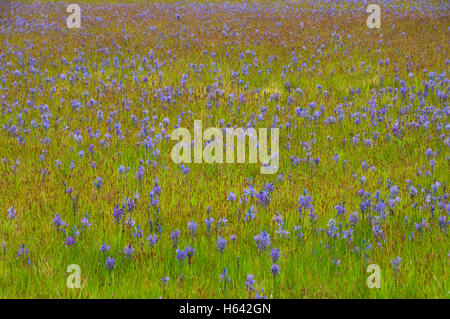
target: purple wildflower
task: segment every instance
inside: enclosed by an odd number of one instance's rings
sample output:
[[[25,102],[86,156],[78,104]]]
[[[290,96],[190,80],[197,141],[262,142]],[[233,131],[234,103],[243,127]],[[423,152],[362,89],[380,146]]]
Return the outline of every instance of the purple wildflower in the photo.
[[[110,271],[114,269],[115,265],[115,261],[113,257],[107,257],[106,260],[106,269]]]
[[[227,268],[223,268],[223,270],[219,275],[221,279],[220,282],[224,281],[225,286],[226,284],[226,282],[230,282],[231,280],[232,279],[228,276],[228,272]]]
[[[253,238],[255,239],[258,250],[265,250],[270,246],[271,242],[270,235],[268,234],[263,230],[262,231],[259,235],[257,235]]]
[[[120,224],[121,220],[125,213],[123,209],[118,207],[120,206],[119,205],[115,205],[117,206],[113,208],[113,216],[117,224]]]
[[[144,167],[141,164],[138,168],[138,169],[136,173],[136,177],[139,181],[140,183],[141,181],[145,171]]]
[[[20,248],[17,251],[18,258],[19,257],[21,257],[29,254],[27,253],[29,252],[27,248],[25,248],[25,244],[22,244]]]
[[[107,246],[105,242],[104,244],[102,244],[99,250],[101,251],[99,252],[108,252],[110,250],[110,246],[108,244]]]
[[[173,243],[173,247],[177,247],[179,238],[180,236],[180,231],[181,230],[177,229],[176,230],[171,232],[170,235],[170,239],[171,239]]]
[[[8,219],[11,220],[16,218],[16,211],[13,207],[12,205],[7,211],[8,213]]]
[[[338,216],[345,214],[346,209],[345,208],[345,204],[343,203],[339,203],[339,204],[335,206],[336,212]]]
[[[191,220],[188,224],[187,226],[190,234],[193,238],[194,237],[197,230],[197,225],[198,227],[197,222],[196,224],[194,220]]]
[[[68,247],[69,246],[76,244],[76,240],[75,237],[71,236],[68,236],[66,239],[65,243]]]
[[[271,269],[270,269],[272,274],[274,278],[275,279],[278,274],[280,270],[280,267],[276,264],[274,264],[276,263],[272,264]]]
[[[260,292],[256,291],[255,298],[256,299],[267,299],[267,297],[265,296],[263,296],[263,290],[262,288]]]
[[[139,225],[138,224],[135,228],[135,230],[132,235],[138,239],[141,239],[139,238],[143,237],[143,232]]]
[[[152,235],[151,234],[148,238],[147,236],[148,245],[151,246],[155,246],[157,244],[158,240],[158,238],[156,234]]]
[[[102,178],[98,177],[93,181],[95,182],[93,182],[97,189],[98,191],[101,187],[103,182]]]
[[[126,246],[123,251],[125,258],[130,258],[135,250],[131,245],[132,244],[130,244]]]
[[[336,221],[332,218],[328,221],[327,225],[328,227],[326,233],[330,238],[335,238],[339,237],[339,233],[338,229],[336,225]]]
[[[86,212],[85,215],[81,220],[81,222],[83,229],[87,227],[87,228],[91,228],[90,227],[92,224],[89,219],[89,217]]]
[[[236,199],[236,195],[232,192],[230,191],[228,196],[227,199],[229,201],[230,201],[234,202]]]
[[[212,222],[213,224],[214,220],[212,217],[209,217],[205,219],[205,223],[207,227],[207,233],[209,234],[211,230]]]
[[[446,216],[439,216],[438,219],[438,224],[440,228],[446,230],[448,224]]]
[[[390,261],[390,263],[393,268],[395,275],[396,278],[397,276],[397,274],[400,268],[400,265],[402,261],[401,257],[397,256],[399,257],[393,258]]]
[[[337,267],[341,262],[342,261],[336,258],[332,258],[332,261]]]
[[[162,276],[161,281],[163,285],[164,288],[167,284],[170,278],[169,276],[165,276],[167,277],[163,277]]]
[[[217,248],[222,255],[225,248],[227,240],[226,241],[223,237],[219,237],[216,243],[217,244]]]
[[[272,259],[273,263],[276,263],[280,256],[280,250],[275,247],[271,249],[270,254],[270,255]]]
[[[298,199],[299,206],[298,210],[302,215],[302,212],[308,210],[313,211],[314,209],[313,205],[312,204],[312,196],[308,194],[308,192],[309,191],[305,190],[303,195],[300,195],[299,200]]]
[[[249,273],[246,278],[245,286],[247,290],[253,291],[254,289],[253,285],[254,285],[256,281],[254,279],[254,275],[250,273]]]
[[[421,232],[425,231],[424,230],[428,225],[428,224],[425,218],[423,218],[420,223],[415,223],[414,226],[415,227],[417,231]]]
[[[186,257],[186,251],[183,249],[177,249],[176,252],[176,258],[182,263],[183,263]]]
[[[359,216],[357,212],[351,212],[349,216],[349,220],[350,222],[353,226],[357,224],[359,220]]]
[[[195,253],[195,249],[189,246],[186,246],[184,250],[185,251],[185,255],[188,259],[189,264],[191,263],[191,259]]]
[[[252,205],[248,210],[245,217],[244,218],[245,221],[249,221],[255,219],[256,217],[256,212],[257,212],[256,208]]]

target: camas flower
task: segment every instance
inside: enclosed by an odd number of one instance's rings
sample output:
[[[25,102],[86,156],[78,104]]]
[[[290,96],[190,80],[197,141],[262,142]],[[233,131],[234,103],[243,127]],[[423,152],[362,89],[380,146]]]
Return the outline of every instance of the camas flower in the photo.
[[[189,167],[188,167],[184,165],[180,165],[180,168],[183,174],[184,175],[185,175],[190,172],[190,171]]]
[[[166,276],[161,278],[161,282],[162,282],[164,288],[166,286],[170,278],[169,276]]]
[[[132,244],[130,244],[126,246],[123,251],[125,258],[130,258],[135,250],[131,245]]]
[[[116,223],[119,224],[121,222],[122,218],[123,217],[125,213],[123,209],[118,207],[120,206],[119,205],[115,205],[117,206],[113,208],[113,216]]]
[[[339,204],[335,206],[336,211],[337,215],[341,215],[345,214],[345,204],[343,203],[339,203]]]
[[[65,245],[70,246],[76,244],[76,240],[75,237],[71,236],[69,236],[66,238]]]
[[[195,236],[196,231],[197,229],[197,225],[194,220],[192,220],[188,223],[188,227],[187,225],[190,234],[192,237]]]
[[[105,244],[106,243],[102,244],[99,250],[101,251],[99,252],[108,252],[110,250],[110,246]]]
[[[226,282],[230,282],[231,280],[232,279],[228,276],[228,272],[227,268],[223,268],[223,270],[219,275],[221,279],[220,281],[222,282],[223,280],[226,284]]]
[[[195,253],[195,249],[189,246],[186,246],[184,250],[185,251],[185,255],[188,259],[189,264],[191,263],[191,259]]]
[[[177,229],[176,230],[171,232],[170,235],[170,239],[171,239],[173,243],[173,247],[176,247],[178,245],[178,241],[180,236],[180,231],[181,230]]]
[[[230,191],[228,196],[227,199],[229,201],[230,201],[234,202],[236,199],[236,195],[232,192]]]
[[[267,299],[267,297],[265,296],[263,296],[263,290],[262,288],[260,292],[256,291],[255,298],[256,299]]]
[[[300,242],[303,241],[304,235],[304,234],[301,229],[303,227],[299,225],[295,225],[297,226],[294,226],[294,232],[296,236],[298,241]]]
[[[245,286],[247,290],[253,291],[254,289],[254,287],[253,286],[256,281],[254,279],[254,275],[250,273],[249,273],[246,278]]]
[[[254,238],[256,242],[256,247],[257,245],[258,250],[265,250],[270,246],[271,242],[270,236],[271,235],[267,234],[263,229],[260,234],[255,236]]]
[[[393,258],[390,260],[390,263],[393,268],[395,275],[396,277],[397,275],[397,274],[400,268],[400,265],[402,261],[401,257],[397,256],[399,257]]]
[[[309,191],[305,190],[303,195],[300,195],[299,200],[298,199],[299,206],[298,210],[301,214],[305,209],[305,211],[308,210],[313,211],[314,208],[312,204],[312,196],[308,194],[308,192]]]
[[[227,218],[225,217],[221,218],[220,217],[218,224],[218,226],[222,228],[225,227],[228,222]]]
[[[271,249],[270,254],[271,257],[273,262],[276,263],[280,256],[280,250],[275,247]]]
[[[145,171],[144,167],[141,164],[138,168],[138,169],[136,173],[136,177],[139,181],[140,183],[141,181]]]
[[[272,274],[274,278],[275,279],[278,274],[280,270],[280,267],[276,264],[272,264],[271,269],[270,269]]]
[[[53,219],[52,221],[55,226],[57,229],[58,231],[59,229],[59,228],[62,224],[62,219],[59,214],[56,214]]]
[[[125,223],[126,226],[130,229],[135,225],[135,221],[130,217],[129,216]]]
[[[11,220],[16,218],[16,211],[13,207],[12,205],[7,211],[8,213],[8,219]]]
[[[420,223],[415,223],[414,226],[415,227],[417,231],[421,232],[425,231],[424,230],[428,225],[428,224],[425,218],[423,218]]]
[[[211,227],[214,221],[215,220],[211,217],[209,217],[205,219],[205,223],[207,227],[207,232],[209,233],[211,231]]]
[[[106,269],[110,271],[114,269],[115,265],[115,261],[113,257],[107,257],[106,260]]]
[[[227,240],[226,241],[223,237],[219,237],[216,243],[217,244],[217,248],[222,255],[225,248]]]
[[[441,229],[446,229],[446,228],[448,224],[446,216],[439,216],[438,219],[438,224]]]
[[[91,228],[90,227],[92,224],[89,219],[89,217],[86,212],[85,215],[81,220],[81,222],[83,229],[87,228]]]
[[[245,221],[249,221],[255,219],[256,217],[256,212],[257,212],[256,208],[252,205],[248,210],[245,217],[244,218]]]
[[[184,249],[177,249],[176,252],[176,258],[182,263],[183,263],[186,257],[186,253]]]
[[[93,181],[95,182],[93,182],[97,189],[98,191],[102,185],[103,181],[100,177],[98,177]]]
[[[260,192],[255,195],[255,196],[258,200],[258,203],[261,204],[266,205],[270,203],[270,196],[269,192],[265,191],[260,191]]]
[[[25,248],[25,244],[22,244],[18,250],[17,249],[17,253],[18,257],[21,257],[29,254],[27,253],[29,252],[27,248]]]
[[[359,220],[359,216],[357,212],[351,212],[349,216],[349,220],[352,225],[356,225],[357,224]]]
[[[156,234],[152,235],[151,234],[148,238],[147,236],[148,245],[151,246],[155,246],[157,244],[158,240],[158,238]]]
[[[339,237],[339,233],[338,229],[336,225],[336,221],[332,218],[328,221],[327,227],[328,226],[326,233],[330,238],[335,238]]]
[[[138,239],[139,239],[143,236],[143,232],[139,225],[138,224],[135,228],[135,230],[132,235]]]

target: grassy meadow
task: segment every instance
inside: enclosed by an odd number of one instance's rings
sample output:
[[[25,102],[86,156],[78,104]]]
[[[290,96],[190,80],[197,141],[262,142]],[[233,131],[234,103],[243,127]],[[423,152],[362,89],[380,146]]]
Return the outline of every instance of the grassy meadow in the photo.
[[[435,1],[372,1],[381,7],[381,28],[368,29],[366,9],[370,1],[303,1],[211,2],[77,1],[81,9],[81,28],[69,29],[66,24],[68,2],[40,1],[0,1],[0,290],[0,298],[440,298],[450,298],[450,242],[448,233],[450,210],[449,6]],[[279,166],[276,174],[260,174],[261,163],[174,163],[170,152],[177,142],[171,139],[173,129],[183,127],[192,132],[194,120],[202,120],[203,127],[279,128]],[[379,265],[381,288],[367,288],[368,265]],[[79,265],[80,288],[69,288],[67,266]]]

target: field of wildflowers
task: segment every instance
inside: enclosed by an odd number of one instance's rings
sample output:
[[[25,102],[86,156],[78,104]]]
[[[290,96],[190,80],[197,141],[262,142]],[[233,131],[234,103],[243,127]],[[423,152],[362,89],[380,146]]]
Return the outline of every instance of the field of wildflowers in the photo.
[[[381,7],[381,28],[368,29],[366,7],[372,2],[351,0],[265,2],[147,2],[77,1],[81,11],[81,28],[67,28],[67,7],[71,2],[35,1],[0,1],[0,298],[450,298],[450,242],[448,237],[450,205],[449,41],[450,37],[449,5],[438,1],[373,1]],[[279,128],[279,166],[275,174],[260,174],[261,163],[174,163],[170,153],[176,142],[170,137],[174,129],[183,127],[193,131],[194,120],[201,120],[204,127]]]

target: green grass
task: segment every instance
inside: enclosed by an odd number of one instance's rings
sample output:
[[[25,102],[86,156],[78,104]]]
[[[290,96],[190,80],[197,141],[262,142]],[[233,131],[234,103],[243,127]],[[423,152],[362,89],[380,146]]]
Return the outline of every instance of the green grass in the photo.
[[[382,29],[367,30],[365,9],[357,4],[336,6],[341,15],[330,17],[320,3],[250,3],[247,11],[234,4],[234,12],[223,4],[212,4],[216,11],[206,11],[199,3],[165,4],[136,2],[121,6],[97,1],[88,7],[82,0],[82,30],[67,30],[65,23],[65,3],[42,2],[38,5],[1,3],[0,44],[0,157],[5,160],[0,165],[0,241],[6,246],[0,253],[0,298],[254,298],[256,293],[245,290],[246,275],[255,275],[255,288],[269,298],[449,298],[449,234],[438,225],[438,216],[446,216],[448,223],[449,143],[448,99],[439,98],[438,89],[448,95],[449,8],[439,9],[431,0],[426,7],[415,1],[415,11],[408,11],[409,2],[396,8],[382,5]],[[280,168],[275,175],[261,175],[259,164],[186,164],[191,170],[185,176],[169,155],[176,142],[163,138],[156,146],[159,157],[144,149],[140,125],[133,123],[131,114],[140,122],[147,118],[153,141],[165,116],[171,121],[164,134],[170,134],[177,121],[192,132],[193,120],[202,119],[204,128],[219,127],[218,120],[243,128],[260,113],[262,105],[268,108],[263,120],[254,122],[255,128],[270,128],[275,114],[280,122]],[[384,238],[374,236],[370,219],[379,214],[372,209],[366,214],[361,213],[359,190],[368,191],[373,205],[376,190],[387,203],[389,194],[388,181],[398,186],[400,201],[386,211],[386,218],[380,222]],[[136,239],[131,228],[114,223],[113,208],[139,192],[140,198],[131,216],[143,230],[144,238]],[[265,229],[271,236],[272,244],[281,250],[279,275],[274,279],[270,271],[272,263],[268,251],[258,251],[254,237]],[[250,182],[259,193],[269,181],[275,185],[269,205],[259,204],[257,198],[238,203]],[[181,265],[168,234],[178,228],[181,232],[178,248],[193,247],[196,255]],[[301,219],[298,200],[306,188],[312,196],[317,222],[312,226],[307,211]],[[411,102],[409,93],[422,94],[429,72],[446,73],[420,105],[417,97]],[[75,245],[66,248],[65,240],[87,212],[93,225],[81,233]],[[369,289],[366,285],[368,264],[378,264],[381,269],[381,289]],[[81,271],[81,289],[69,289],[66,284],[69,264],[79,264]],[[323,114],[317,121],[296,116],[296,107],[308,109],[311,102],[318,104],[312,113],[323,107]],[[359,211],[360,221],[354,228],[353,241],[342,240],[342,229],[350,229],[349,213]],[[331,217],[343,225],[339,239],[329,238],[324,231]],[[42,124],[40,105],[47,105],[51,113],[49,129],[31,126],[32,119]],[[161,188],[157,210],[150,205],[149,196],[157,177]],[[289,157],[307,158],[304,141],[310,145],[310,159],[320,158],[318,165],[302,161],[294,167]],[[68,225],[66,236],[56,230],[51,220],[58,213]],[[209,109],[207,87],[218,82],[223,94],[216,96]],[[274,216],[278,213],[283,217],[288,238],[280,238]],[[389,261],[398,255],[403,259],[397,277]],[[176,102],[168,104],[156,96],[166,89]],[[195,237],[190,236],[186,224],[193,219],[199,225]],[[225,266],[231,279],[225,290],[219,276]],[[252,204],[257,210],[255,221],[242,220]],[[219,235],[228,240],[223,255],[215,246]],[[113,256],[117,262],[113,271],[106,270],[105,257]],[[134,176],[142,158],[145,172],[141,182]],[[207,206],[214,221],[211,233],[206,232]],[[145,237],[157,233],[158,245],[149,248]],[[345,201],[346,215],[336,216],[335,205]],[[413,225],[425,218],[429,226],[419,233]],[[128,260],[122,250],[130,243],[136,250]],[[125,138],[118,139],[113,125],[119,121]],[[408,179],[419,190],[415,198],[410,197]],[[233,37],[223,35],[224,23],[238,34]],[[295,225],[302,225],[303,241],[296,240]],[[25,258],[16,255],[23,242],[29,251]],[[404,98],[399,91],[403,79],[410,90]],[[75,112],[70,103],[76,98],[84,107]],[[401,135],[395,136],[391,127],[399,120]],[[83,139],[78,144],[71,134],[80,129]],[[10,221],[7,210],[13,206],[18,216]],[[98,176],[104,180],[98,191],[92,183]],[[103,242],[112,248],[107,254],[98,251]],[[223,216],[229,220],[224,228],[215,227]],[[237,202],[226,201],[230,190],[237,195]],[[161,81],[154,61],[163,62]],[[120,164],[131,169],[122,177],[118,170]],[[101,131],[101,138],[89,138],[89,132]],[[431,184],[442,183],[436,194],[431,192]],[[252,65],[247,76],[242,73],[243,64]],[[185,87],[180,85],[183,73],[189,74]],[[345,118],[340,123],[336,109],[340,107]],[[14,70],[27,71],[26,77],[12,74]],[[323,124],[327,117],[334,116],[335,124]],[[235,102],[229,107],[228,95],[234,93]],[[102,109],[105,119],[98,121],[97,110]],[[11,124],[19,128],[17,134],[9,133]],[[111,112],[117,112],[109,125],[106,120]],[[425,151],[429,148],[437,154],[427,158]],[[364,160],[376,170],[361,168]],[[110,133],[107,148],[100,142]],[[297,52],[297,63],[292,61],[292,48]],[[408,125],[414,121],[422,124],[418,129]],[[286,80],[292,85],[292,93],[285,89]],[[98,102],[92,107],[87,106],[91,97]],[[160,278],[171,277],[164,288]],[[245,95],[245,103],[238,103],[240,93]],[[177,11],[183,14],[179,22],[174,18]],[[141,64],[145,55],[151,68]],[[354,147],[352,139],[359,134],[359,142]],[[233,233],[238,237],[234,244],[229,238]],[[269,98],[278,91],[278,102]],[[332,158],[336,153],[341,157],[336,164]],[[113,64],[116,55],[122,69]],[[359,111],[359,123],[351,116]],[[149,160],[158,162],[154,167],[145,163]],[[141,80],[137,85],[132,78],[135,74]],[[55,165],[56,159],[62,162],[60,170]],[[389,57],[389,65],[378,65]],[[360,93],[350,94],[351,89],[360,89]],[[122,101],[131,101],[127,110]],[[28,20],[22,26],[19,16]],[[108,48],[109,55],[97,49]],[[231,72],[242,72],[236,79]],[[341,260],[337,267],[331,259]],[[267,62],[275,54],[278,60]],[[38,158],[45,151],[45,160]],[[436,207],[431,211],[434,196]]]

